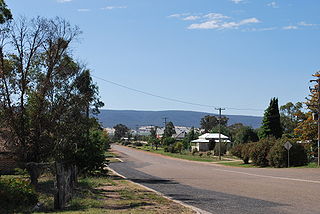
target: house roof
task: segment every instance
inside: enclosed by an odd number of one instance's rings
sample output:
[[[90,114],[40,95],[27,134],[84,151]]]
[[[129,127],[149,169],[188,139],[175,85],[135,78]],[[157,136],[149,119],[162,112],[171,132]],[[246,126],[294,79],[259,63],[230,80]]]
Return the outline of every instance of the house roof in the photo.
[[[204,139],[197,139],[190,142],[194,143],[208,143],[211,141]]]
[[[199,135],[199,139],[219,139],[219,133],[206,133],[200,136]],[[222,134],[221,135],[221,139],[228,139],[228,137]]]

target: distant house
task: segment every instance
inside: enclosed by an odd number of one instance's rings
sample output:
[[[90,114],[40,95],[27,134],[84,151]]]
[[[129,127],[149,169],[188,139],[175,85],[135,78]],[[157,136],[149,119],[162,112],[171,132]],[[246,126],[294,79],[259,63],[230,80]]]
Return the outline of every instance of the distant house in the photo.
[[[181,140],[186,137],[186,135],[190,132],[192,128],[191,127],[175,126],[175,130],[176,134],[174,134],[173,133],[172,138],[175,138],[177,140]],[[157,131],[157,138],[162,138],[164,133],[164,129],[165,129],[163,126],[162,128],[158,128]],[[201,130],[199,129],[195,129],[195,131],[199,132]]]
[[[206,151],[213,150],[216,143],[219,143],[219,133],[206,133],[202,135],[197,139],[192,141],[191,142],[191,149],[193,150],[197,149],[197,151]],[[221,135],[221,142],[225,142],[229,143],[231,142],[228,137],[222,134]]]

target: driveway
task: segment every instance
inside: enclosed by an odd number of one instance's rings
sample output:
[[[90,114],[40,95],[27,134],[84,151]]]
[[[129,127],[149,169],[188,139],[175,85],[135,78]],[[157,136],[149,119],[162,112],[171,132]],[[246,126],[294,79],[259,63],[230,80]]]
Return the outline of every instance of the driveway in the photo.
[[[293,168],[289,169],[253,168],[239,168],[223,166],[211,163],[187,161],[163,156],[130,148],[117,145],[113,145],[112,148],[121,154],[122,163],[111,163],[110,167],[131,180],[149,187],[175,199],[212,213],[298,213],[308,213],[313,214],[320,213],[320,169],[299,169]]]

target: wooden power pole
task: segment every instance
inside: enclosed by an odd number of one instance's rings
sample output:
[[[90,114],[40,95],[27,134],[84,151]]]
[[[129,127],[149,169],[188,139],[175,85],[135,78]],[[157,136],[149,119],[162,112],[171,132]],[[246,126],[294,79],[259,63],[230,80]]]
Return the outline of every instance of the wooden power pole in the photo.
[[[223,108],[216,108],[214,109],[219,111],[219,160],[221,160],[221,114],[222,110],[226,110]]]

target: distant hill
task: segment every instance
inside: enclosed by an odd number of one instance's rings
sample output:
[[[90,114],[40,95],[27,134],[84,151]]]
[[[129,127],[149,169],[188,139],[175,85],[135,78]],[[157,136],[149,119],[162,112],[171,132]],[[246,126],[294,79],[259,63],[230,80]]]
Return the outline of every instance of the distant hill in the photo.
[[[162,118],[167,117],[168,121],[172,121],[175,126],[200,127],[200,121],[204,116],[209,115],[217,115],[213,114],[204,112],[186,111],[173,110],[165,111],[145,111],[123,110],[102,110],[98,117],[104,128],[105,127],[112,127],[117,124],[121,123],[131,128],[136,128],[136,126],[143,126],[150,125],[163,126],[164,119]],[[244,125],[251,126],[254,128],[260,127],[262,119],[262,117],[253,116],[231,115],[225,115],[229,118],[228,125],[231,125],[237,123],[243,123]]]

